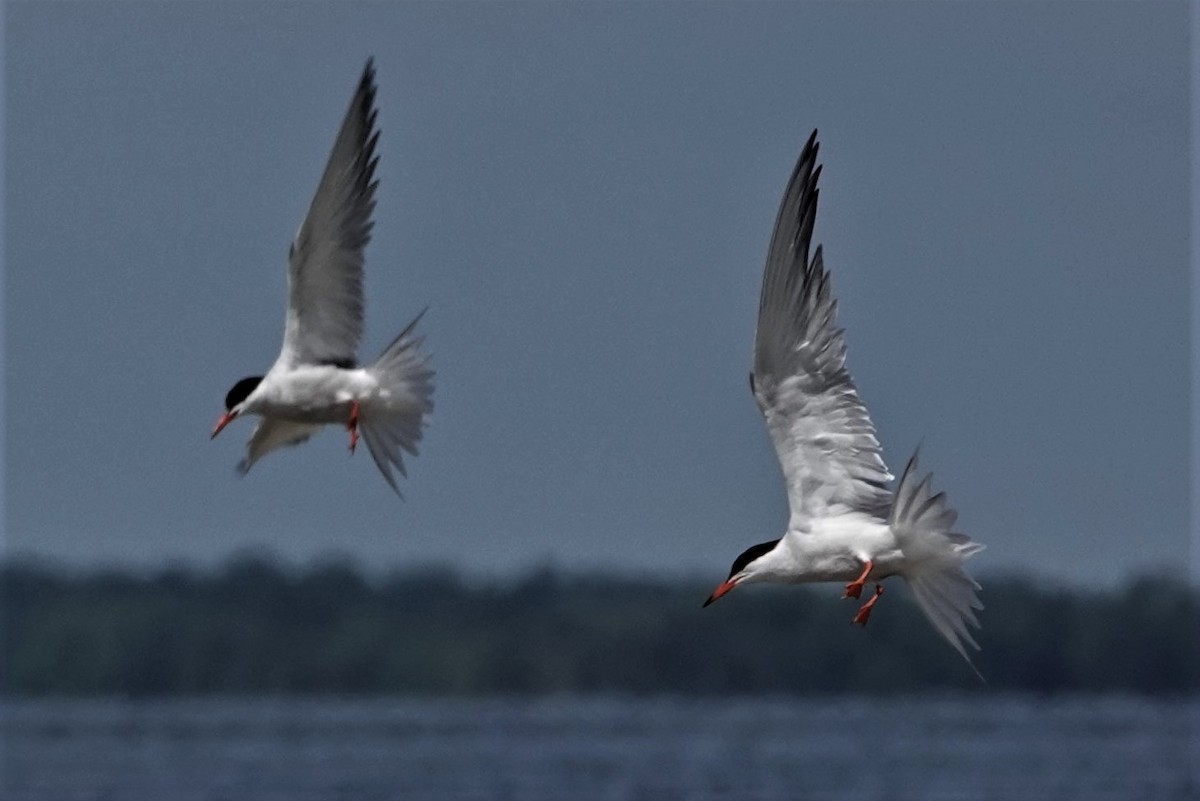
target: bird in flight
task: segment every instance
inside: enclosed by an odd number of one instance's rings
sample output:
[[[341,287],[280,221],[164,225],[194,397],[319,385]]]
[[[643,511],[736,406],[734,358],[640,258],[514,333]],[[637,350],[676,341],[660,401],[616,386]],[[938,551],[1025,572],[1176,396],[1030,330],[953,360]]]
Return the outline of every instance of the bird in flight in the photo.
[[[364,252],[373,228],[378,140],[374,62],[368,60],[337,137],[309,210],[288,252],[288,299],[281,353],[266,375],[242,378],[226,394],[225,409],[210,436],[214,438],[234,419],[247,414],[260,416],[237,470],[243,474],[268,452],[304,442],[326,424],[346,425],[352,454],[361,435],[386,482],[400,495],[393,469],[406,476],[402,450],[415,455],[427,416],[432,412],[433,374],[420,350],[424,338],[415,335],[419,314],[369,366],[359,366],[356,356],[363,329],[364,306],[362,293]]]
[[[809,258],[818,199],[817,131],[812,132],[785,191],[769,247],[761,291],[750,385],[771,435],[787,485],[790,510],[788,529],[781,538],[754,545],[736,557],[728,576],[704,603],[706,607],[738,586],[755,582],[846,582],[844,597],[859,599],[868,581],[874,589],[852,620],[865,626],[883,591],[883,580],[896,574],[904,578],[931,625],[974,667],[965,645],[979,649],[967,626],[979,626],[974,610],[983,608],[976,595],[979,586],[964,570],[964,561],[985,547],[952,530],[958,516],[942,493],[933,494],[930,474],[919,479],[916,454],[910,459],[894,492],[869,415],[846,368],[843,332],[836,324],[836,306],[819,244]]]

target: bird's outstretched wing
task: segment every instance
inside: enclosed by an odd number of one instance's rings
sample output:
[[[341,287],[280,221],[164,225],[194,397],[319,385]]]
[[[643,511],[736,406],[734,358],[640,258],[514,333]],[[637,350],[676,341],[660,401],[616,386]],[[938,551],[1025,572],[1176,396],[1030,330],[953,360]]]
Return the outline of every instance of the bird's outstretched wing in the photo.
[[[886,486],[892,477],[883,461],[873,425],[845,366],[845,346],[842,330],[836,326],[836,307],[819,245],[810,261],[809,254],[818,200],[817,132],[813,132],[800,157],[782,200],[768,254],[761,293],[751,382],[753,392],[766,420],[788,486],[792,529],[804,530],[812,519],[854,509],[885,517],[892,497]]]
[[[254,463],[271,451],[284,447],[295,446],[306,441],[321,429],[322,425],[290,422],[274,418],[263,417],[258,423],[247,445],[246,456],[236,465],[240,475],[246,474]]]
[[[375,74],[372,61],[368,60],[353,99],[343,121],[313,201],[289,251],[288,304],[283,345],[276,367],[291,368],[301,364],[353,365],[362,332],[364,308],[362,290],[364,249],[370,238],[377,182],[373,179],[378,159],[375,153],[379,134],[375,127]]]

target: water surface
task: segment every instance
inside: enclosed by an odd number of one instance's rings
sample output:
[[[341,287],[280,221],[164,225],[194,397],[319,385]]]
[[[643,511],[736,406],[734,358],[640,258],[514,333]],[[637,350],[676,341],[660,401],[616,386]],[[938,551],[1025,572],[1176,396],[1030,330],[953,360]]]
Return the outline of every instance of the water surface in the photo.
[[[143,801],[269,801],[276,799],[531,799],[542,801],[805,799],[860,801],[916,799],[1088,799],[1200,799],[1200,701],[1156,701],[1111,697],[1058,699],[972,697],[956,699],[594,699],[480,700],[210,699],[159,701],[24,701],[3,703],[3,798],[9,801]]]

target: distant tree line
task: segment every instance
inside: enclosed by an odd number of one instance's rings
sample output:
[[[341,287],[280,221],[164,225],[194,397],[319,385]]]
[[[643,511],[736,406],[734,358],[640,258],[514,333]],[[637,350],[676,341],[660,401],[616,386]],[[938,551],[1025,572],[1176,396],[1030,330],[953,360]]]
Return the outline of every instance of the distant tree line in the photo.
[[[1200,691],[1200,592],[1182,580],[1145,576],[1111,592],[1049,589],[1029,579],[993,577],[986,581],[977,665],[989,681],[982,685],[891,581],[867,629],[849,625],[857,605],[838,598],[838,588],[741,588],[706,610],[699,607],[712,588],[708,582],[643,580],[541,570],[511,582],[470,583],[449,570],[403,571],[370,581],[349,563],[326,563],[292,571],[262,557],[238,557],[216,570],[106,571],[82,574],[28,562],[0,564],[0,597],[3,603],[0,691],[10,695],[385,694],[500,694],[611,693],[731,694],[900,693],[936,690],[1182,694]]]

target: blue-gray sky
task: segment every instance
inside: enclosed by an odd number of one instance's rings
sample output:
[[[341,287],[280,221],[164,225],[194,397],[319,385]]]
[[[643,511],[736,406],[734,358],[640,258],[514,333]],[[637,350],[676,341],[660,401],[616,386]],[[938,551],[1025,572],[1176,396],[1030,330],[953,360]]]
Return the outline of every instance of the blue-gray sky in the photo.
[[[1182,566],[1189,560],[1190,8],[1179,3],[113,3],[8,2],[5,9],[6,548],[82,563],[212,559],[262,544],[293,560],[342,551],[375,566],[448,561],[482,573],[539,564],[721,574],[744,546],[780,535],[787,518],[782,478],[746,381],[763,257],[787,174],[812,127],[820,128],[824,169],[818,227],[847,331],[849,362],[896,473],[916,445],[961,513],[960,527],[990,546],[977,569],[1022,569],[1075,582],[1113,580],[1145,567]],[[353,87],[369,54],[378,65],[382,157],[375,236],[367,251],[368,359],[420,310],[438,373],[435,416],[398,502],[364,453],[348,457],[340,429],[262,462],[243,480],[233,470],[252,426],[244,422],[207,441],[228,386],[271,365],[281,341],[286,247],[307,206]]]

